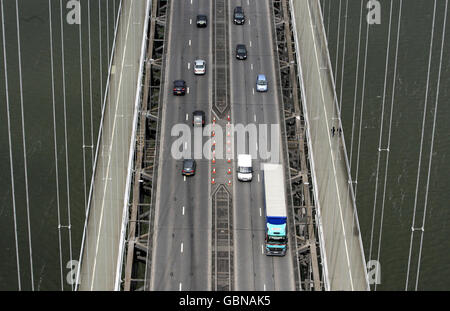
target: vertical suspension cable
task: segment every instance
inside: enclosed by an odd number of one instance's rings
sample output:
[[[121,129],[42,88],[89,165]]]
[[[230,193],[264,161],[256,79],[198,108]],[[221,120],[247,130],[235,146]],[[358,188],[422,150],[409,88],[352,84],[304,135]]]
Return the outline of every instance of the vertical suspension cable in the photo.
[[[396,71],[398,63],[398,50],[400,34],[401,18],[402,2],[404,1],[400,0],[400,5],[398,23],[397,42],[396,47],[395,64],[394,68],[395,68],[394,76],[393,93],[391,103],[390,117],[389,126],[388,137],[387,150],[388,150],[386,158],[386,165],[384,175],[383,195],[382,202],[381,215],[381,219],[379,232],[379,237],[377,254],[377,262],[380,263],[381,245],[382,235],[383,231],[384,213],[386,197],[387,178],[389,166],[391,139],[392,128],[393,114],[394,101],[395,91],[395,83]],[[375,283],[374,290],[376,290],[378,284]]]
[[[428,197],[430,178],[431,169],[432,161],[434,146],[435,132],[437,116],[437,112],[440,92],[440,87],[442,67],[444,46],[445,41],[447,18],[448,0],[446,0],[445,9],[445,13],[443,25],[443,32],[441,46],[439,68],[436,98],[435,103],[433,124],[432,133],[432,137],[430,151],[429,155],[428,172],[426,187],[425,198],[425,203],[423,215],[422,229],[420,233],[421,235],[420,246],[419,251],[418,266],[416,278],[415,290],[418,291],[418,285],[420,272],[422,251],[423,244],[424,230],[425,225],[426,215],[428,204]]]
[[[355,181],[356,179],[354,195],[355,195],[355,201],[357,197],[357,188],[358,184],[357,183],[359,172],[360,147],[361,145],[362,124],[364,108],[365,91],[366,85],[366,81],[367,61],[368,53],[369,31],[369,23],[367,23],[366,32],[365,54],[364,58],[364,62],[363,79],[362,86],[361,105],[359,130],[358,147],[356,163],[356,176]]]
[[[69,162],[68,156],[67,119],[66,95],[65,66],[65,59],[64,36],[64,28],[63,21],[64,21],[62,8],[63,8],[62,0],[60,0],[60,23],[61,45],[61,50],[62,72],[63,96],[64,129],[65,151],[66,180],[67,202],[68,223],[69,239],[69,250],[70,262],[72,262],[72,245],[71,222],[70,194]],[[73,283],[71,283],[72,291],[73,289]]]
[[[430,75],[431,71],[432,53],[433,44],[434,38],[434,34],[436,14],[436,10],[437,4],[436,0],[435,0],[434,5],[432,25],[430,42],[428,63],[427,76],[423,114],[422,128],[421,133],[421,139],[419,152],[418,167],[416,181],[416,185],[414,205],[412,222],[411,229],[410,247],[409,254],[408,263],[407,276],[405,290],[407,290],[408,286],[409,279],[410,265],[412,251],[413,239],[415,229],[414,229],[416,214],[419,188],[421,169],[422,156],[424,137],[426,118],[428,102],[428,96]]]
[[[361,0],[360,17],[359,32],[358,41],[357,56],[356,73],[355,84],[354,101],[353,106],[352,127],[351,141],[350,154],[350,162],[349,160],[350,172],[351,172],[352,165],[353,159],[353,153],[355,122],[356,109],[357,93],[358,91],[359,73],[360,54],[361,46],[362,22],[363,16],[363,0]]]
[[[11,127],[10,114],[9,93],[9,89],[7,67],[6,47],[5,30],[5,26],[4,9],[3,0],[1,0],[2,34],[3,54],[5,81],[6,108],[7,112],[8,141],[10,165],[11,190],[12,196],[13,217],[14,227],[14,238],[16,254],[16,264],[17,270],[18,288],[21,292],[21,285],[19,256],[18,237],[16,208],[15,195],[15,185],[14,176],[13,159],[12,150]]]
[[[27,223],[28,231],[29,254],[30,256],[30,269],[31,283],[32,291],[34,291],[34,273],[33,264],[32,243],[31,232],[30,213],[29,190],[28,181],[27,160],[26,137],[24,119],[23,94],[22,64],[21,59],[20,26],[18,9],[18,0],[16,0],[16,20],[17,38],[18,56],[19,74],[20,96],[21,116],[22,134],[24,165],[25,188],[26,196]]]
[[[85,214],[87,210],[87,185],[86,162],[86,146],[85,129],[84,118],[85,120],[84,111],[84,87],[83,64],[83,57],[82,34],[82,24],[80,21],[79,28],[79,44],[80,66],[80,83],[81,101],[82,123],[82,133],[83,139],[82,137],[83,167],[84,200]],[[88,253],[88,247],[86,247],[86,253]],[[87,262],[89,272],[89,261],[88,264]]]
[[[336,81],[337,75],[339,53],[340,35],[341,17],[342,0],[339,0],[339,11],[337,35],[336,52],[335,68],[334,73],[334,81]],[[340,112],[339,110],[339,114],[340,116]]]
[[[49,14],[49,21],[50,43],[51,72],[52,88],[51,86],[52,92],[53,121],[54,143],[55,169],[56,188],[57,204],[58,233],[59,243],[59,249],[60,271],[60,281],[61,289],[63,292],[63,285],[64,287],[63,278],[62,250],[61,233],[61,225],[60,208],[59,185],[59,174],[58,161],[57,144],[56,115],[55,92],[54,66],[53,45],[52,15],[51,4],[51,0],[48,0]]]
[[[346,45],[347,29],[347,25],[348,17],[347,19],[348,9],[348,0],[346,0],[345,18],[344,29],[343,49],[342,61],[341,80],[340,96],[339,105],[339,115],[341,115],[342,108],[342,104],[344,79],[345,61],[346,51]]]
[[[87,4],[88,10],[88,49],[89,69],[89,73],[90,105],[90,114],[91,142],[91,169],[93,175],[94,171],[93,173],[94,162],[94,150],[93,117],[93,101],[92,80],[92,65],[91,32],[91,27],[90,4],[90,0],[88,0],[88,6]]]
[[[383,135],[383,130],[385,107],[386,99],[387,79],[389,66],[389,62],[391,34],[392,17],[393,9],[393,1],[391,1],[390,8],[387,45],[386,53],[384,83],[382,104],[382,108],[380,122],[379,142],[378,147],[377,165],[376,174],[374,196],[374,200],[372,216],[372,222],[370,239],[369,254],[369,261],[372,257],[372,249],[375,221],[376,209],[378,193],[378,187],[379,173],[380,161],[382,149],[381,147]]]
[[[102,28],[101,9],[101,0],[98,0],[98,13],[99,33],[99,63],[100,71],[99,69],[100,79],[100,98],[103,99],[103,78],[102,59]],[[102,100],[100,100],[101,110],[103,109],[102,104]]]

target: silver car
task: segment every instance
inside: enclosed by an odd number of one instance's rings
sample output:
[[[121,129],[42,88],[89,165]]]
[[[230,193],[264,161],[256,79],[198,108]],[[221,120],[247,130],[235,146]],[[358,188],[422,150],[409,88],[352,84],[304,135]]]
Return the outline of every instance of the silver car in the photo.
[[[194,65],[194,74],[199,75],[204,75],[206,72],[206,62],[203,60],[195,60]]]
[[[261,74],[260,73],[257,77],[256,86],[256,90],[259,92],[267,92],[268,88],[268,83],[266,78],[265,75]]]

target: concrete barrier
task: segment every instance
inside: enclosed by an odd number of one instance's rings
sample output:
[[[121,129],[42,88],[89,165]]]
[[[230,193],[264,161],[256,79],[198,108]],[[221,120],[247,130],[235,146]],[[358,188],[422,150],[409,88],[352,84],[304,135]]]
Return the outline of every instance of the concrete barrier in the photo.
[[[319,231],[325,286],[326,290],[369,290],[365,260],[360,232],[358,219],[348,162],[343,131],[339,131],[342,127],[329,55],[319,0],[290,0],[290,6],[300,74],[299,81],[302,88],[302,103],[307,126],[308,145],[314,185],[314,196],[317,213],[317,222],[319,226]]]

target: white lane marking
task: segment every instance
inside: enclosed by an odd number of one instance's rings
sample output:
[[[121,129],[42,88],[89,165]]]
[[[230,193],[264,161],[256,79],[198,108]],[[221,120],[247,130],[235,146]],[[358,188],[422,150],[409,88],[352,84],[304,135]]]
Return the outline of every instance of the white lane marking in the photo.
[[[103,221],[104,209],[105,205],[105,201],[103,198],[102,203],[99,225],[98,234],[96,244],[96,248],[93,266],[92,274],[91,291],[93,291],[94,282],[96,275],[96,265],[98,254],[100,240]],[[123,52],[122,63],[121,67],[122,67],[119,80],[118,88],[118,92],[114,117],[112,131],[113,134],[111,140],[113,143],[114,137],[116,124],[117,110],[119,105],[120,93],[122,89],[121,85],[124,72],[123,68],[125,64],[126,49],[127,45],[125,43],[125,47]],[[111,153],[113,144],[112,142],[109,147],[109,155],[107,167],[106,175],[107,179],[109,175],[111,156]],[[124,41],[126,43],[128,39],[129,29],[131,18],[131,14],[133,10],[130,9],[130,12],[128,16],[127,28]],[[105,182],[103,194],[104,198],[106,193],[108,182]]]
[[[186,112],[186,122],[188,119],[188,114]]]
[[[190,62],[188,62],[188,71],[190,68]]]
[[[256,175],[258,176],[258,182],[260,182],[260,174]]]
[[[250,41],[250,47],[252,47],[252,41]]]
[[[190,19],[190,24],[192,24],[192,19]]]
[[[253,87],[253,96],[255,93],[255,89]]]
[[[254,119],[255,123],[257,118],[256,117],[256,113],[254,116]]]
[[[255,143],[256,147],[256,151],[258,151],[258,143],[257,142]]]
[[[184,181],[186,181],[186,176],[184,176]]]
[[[264,253],[264,246],[265,245],[261,244],[261,249],[263,255]]]
[[[187,94],[189,94],[190,90],[189,86],[187,89]]]
[[[191,46],[191,40],[189,40],[189,46]]]
[[[182,241],[181,246],[181,253],[183,253],[183,247],[184,245]]]
[[[186,150],[187,148],[187,142],[185,142],[184,147]]]
[[[247,0],[247,5],[251,5],[249,3],[249,0]]]
[[[182,215],[185,215],[185,208],[183,205],[182,210]]]
[[[251,70],[253,70],[253,64],[251,64]]]
[[[260,217],[262,217],[262,210],[263,209],[259,208]]]
[[[182,289],[182,283],[180,281],[179,286],[179,291],[183,290]]]
[[[250,18],[248,21],[249,26],[251,23]]]
[[[264,291],[266,291],[266,284],[264,284]]]
[[[191,0],[190,3],[192,6],[193,1],[194,0]]]

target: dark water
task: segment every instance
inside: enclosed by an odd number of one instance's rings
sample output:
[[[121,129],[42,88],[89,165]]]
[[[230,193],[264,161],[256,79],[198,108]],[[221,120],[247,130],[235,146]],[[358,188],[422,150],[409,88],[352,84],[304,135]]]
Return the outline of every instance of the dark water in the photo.
[[[113,40],[113,26],[120,0],[81,0],[81,11],[83,88],[81,83],[79,25],[69,25],[66,21],[66,0],[62,1],[63,9],[64,50],[66,94],[66,123],[64,117],[60,0],[51,0],[53,40],[55,95],[55,130],[53,122],[52,77],[51,64],[49,18],[49,5],[47,0],[18,0],[23,84],[23,114],[24,132],[22,126],[18,51],[15,0],[4,0],[4,21],[8,80],[11,129],[11,145],[14,175],[14,196],[12,189],[8,134],[5,76],[3,56],[4,48],[0,45],[1,60],[0,80],[0,226],[2,235],[0,239],[0,290],[19,290],[19,276],[22,290],[31,290],[34,283],[34,290],[69,290],[73,287],[66,282],[66,275],[70,271],[65,265],[72,259],[78,260],[84,221],[85,201],[88,194],[102,101],[107,75],[107,66]],[[13,211],[13,197],[15,201],[17,220],[18,249],[20,273],[18,277]],[[23,141],[25,137],[28,190],[28,204],[27,198]],[[88,11],[89,3],[91,19],[90,41],[88,27]],[[91,57],[89,58],[89,40],[91,44]],[[99,30],[99,3],[101,8]],[[83,154],[83,127],[85,149]],[[61,215],[58,223],[58,208]],[[56,155],[55,150],[55,132],[56,136]],[[62,227],[58,230],[59,222]],[[60,243],[58,231],[61,235]]]
[[[365,20],[367,1],[363,1],[363,19],[359,60],[359,74],[357,79],[358,45],[361,5],[360,0],[348,0],[345,63],[343,61],[346,0],[321,0],[328,37],[331,59],[336,79],[338,99],[342,94],[342,116],[348,152],[351,153],[352,177],[357,180],[357,204],[366,258],[380,261],[381,267],[381,282],[375,290],[404,290],[408,279],[408,290],[421,290],[450,290],[450,211],[449,204],[450,164],[449,160],[450,142],[450,103],[449,93],[450,77],[450,40],[448,36],[450,28],[447,22],[438,100],[437,89],[445,12],[445,0],[437,0],[429,78],[427,87],[428,67],[435,1],[403,0],[396,75],[394,75],[400,0],[392,0],[391,42],[388,50],[388,37],[391,1],[381,0],[381,24],[370,26],[367,53],[365,90],[363,95],[364,64],[367,24]],[[422,230],[414,231],[411,248],[411,228],[423,228],[423,242],[421,247]],[[384,93],[386,58],[387,52],[389,61],[386,79],[386,90]],[[433,151],[431,149],[435,114],[436,116]],[[381,128],[381,153],[378,152]],[[389,132],[391,114],[393,119]],[[425,121],[422,135],[424,112]],[[429,167],[430,155],[433,159]],[[344,64],[343,80],[341,75]],[[410,264],[408,278],[408,260]],[[382,121],[383,101],[384,113]]]

